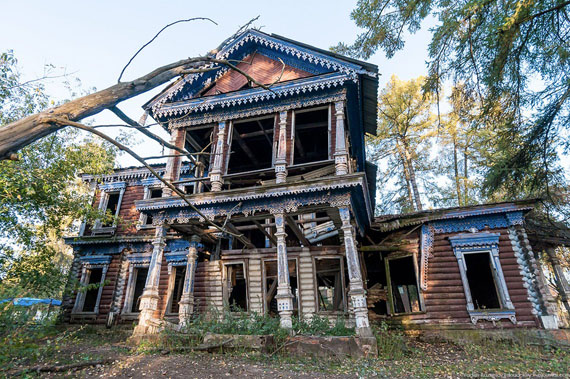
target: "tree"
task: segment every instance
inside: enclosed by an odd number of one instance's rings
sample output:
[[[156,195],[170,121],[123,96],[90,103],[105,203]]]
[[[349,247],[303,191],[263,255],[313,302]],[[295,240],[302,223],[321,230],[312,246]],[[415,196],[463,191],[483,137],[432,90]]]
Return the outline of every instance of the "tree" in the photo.
[[[419,183],[431,169],[429,162],[429,131],[434,125],[435,119],[432,113],[434,102],[432,97],[423,95],[421,89],[425,79],[422,77],[408,81],[401,81],[394,74],[381,92],[379,98],[379,114],[377,136],[368,138],[368,149],[373,160],[377,162],[387,158],[387,168],[381,179],[384,183],[392,179],[396,180],[396,191],[384,193],[380,206],[386,209],[392,202],[396,202],[401,211],[413,211],[422,210],[424,206]],[[429,183],[424,180],[424,187]]]
[[[568,41],[570,30],[569,1],[553,0],[512,0],[500,1],[478,0],[461,0],[452,2],[441,0],[359,0],[351,16],[364,30],[351,45],[340,43],[334,50],[367,59],[380,48],[390,58],[405,45],[404,32],[416,33],[428,17],[436,20],[436,26],[431,29],[432,39],[429,49],[428,78],[424,89],[438,94],[443,82],[450,79],[454,83],[463,82],[466,89],[476,94],[480,111],[476,119],[479,128],[499,128],[496,144],[505,150],[498,154],[486,174],[485,189],[490,196],[510,189],[514,192],[550,196],[554,194],[553,187],[560,188],[560,173],[557,166],[559,151],[569,147],[568,142],[560,139],[560,134],[566,132],[570,113],[570,49]]]
[[[91,196],[78,178],[80,172],[106,173],[112,170],[116,151],[111,145],[89,136],[81,136],[77,130],[65,129],[41,139],[21,151],[21,158],[17,161],[0,161],[0,299],[7,295],[24,294],[35,296],[56,296],[60,294],[65,280],[66,249],[61,240],[62,234],[69,233],[74,221],[88,216],[91,212]],[[9,122],[46,108],[50,101],[40,81],[23,83],[17,70],[17,61],[12,51],[0,54],[0,121]]]

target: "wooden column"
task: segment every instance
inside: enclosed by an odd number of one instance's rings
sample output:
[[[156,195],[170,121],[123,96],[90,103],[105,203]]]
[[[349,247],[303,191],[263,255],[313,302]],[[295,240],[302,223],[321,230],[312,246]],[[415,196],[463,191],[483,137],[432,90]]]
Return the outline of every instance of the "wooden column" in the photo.
[[[190,245],[187,257],[187,261],[184,282],[183,291],[179,305],[179,325],[184,326],[189,321],[190,317],[194,312],[194,285],[198,254],[197,250],[200,242],[200,237],[197,235],[192,235]]]
[[[276,183],[286,183],[287,171],[286,167],[287,161],[286,162],[287,153],[286,126],[287,120],[287,111],[279,112],[278,146],[276,159],[275,163]]]
[[[165,171],[164,179],[172,183],[173,182],[179,179],[182,160],[182,155],[176,155],[168,158],[166,166]],[[176,128],[172,130],[170,143],[180,148],[184,148],[185,136],[185,128]],[[162,197],[167,197],[172,196],[172,190],[167,187],[163,185],[163,193]],[[180,154],[180,153],[172,149],[169,149],[169,155]]]
[[[214,192],[221,191],[223,183],[222,173],[222,169],[224,150],[224,144],[226,132],[226,122],[221,121],[218,125],[217,140],[215,147],[214,156],[214,160],[210,174],[211,189],[213,193]]]
[[[134,331],[134,334],[149,334],[156,333],[158,330],[152,321],[158,308],[159,293],[158,290],[163,255],[166,242],[166,225],[159,225],[156,229],[152,255],[149,267],[144,290],[140,300],[140,307],[141,311],[139,317],[138,324]]]
[[[348,172],[348,153],[346,145],[346,139],[344,121],[344,101],[340,101],[335,103],[336,118],[335,151],[334,157],[335,161],[336,175],[346,175]]]
[[[373,335],[369,324],[367,303],[366,300],[366,294],[364,289],[359,259],[354,237],[353,232],[353,228],[350,221],[350,211],[348,206],[340,206],[339,212],[342,223],[341,227],[343,234],[345,248],[345,252],[349,277],[349,294],[354,311],[356,324],[356,331],[359,336],[364,337],[370,337]]]
[[[289,274],[287,253],[285,237],[288,235],[285,232],[285,220],[283,211],[279,211],[274,213],[276,228],[275,236],[277,240],[277,252],[278,284],[276,297],[280,319],[280,324],[282,328],[292,329],[293,297],[291,291]]]

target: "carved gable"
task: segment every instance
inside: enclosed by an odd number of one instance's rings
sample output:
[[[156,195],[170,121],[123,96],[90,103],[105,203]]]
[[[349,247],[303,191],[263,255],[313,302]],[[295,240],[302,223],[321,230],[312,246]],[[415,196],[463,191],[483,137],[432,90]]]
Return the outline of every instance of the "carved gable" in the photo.
[[[287,65],[283,66],[281,62],[267,57],[257,52],[254,52],[243,59],[237,66],[238,67],[257,81],[264,84],[270,84],[277,81],[282,82],[295,79],[304,78],[313,75],[310,73]],[[237,71],[229,70],[212,85],[202,96],[214,95],[238,90],[243,88],[247,83],[247,79]]]

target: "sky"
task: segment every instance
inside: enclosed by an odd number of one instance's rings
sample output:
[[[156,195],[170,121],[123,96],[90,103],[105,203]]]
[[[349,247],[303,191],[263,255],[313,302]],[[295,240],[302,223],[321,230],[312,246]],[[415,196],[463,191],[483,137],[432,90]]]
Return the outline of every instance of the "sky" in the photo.
[[[31,0],[26,1],[5,1],[0,16],[0,51],[13,50],[18,60],[23,79],[28,80],[43,76],[45,63],[57,66],[52,75],[67,73],[80,79],[84,89],[94,87],[100,90],[115,84],[121,70],[135,52],[164,26],[176,20],[194,17],[209,17],[217,23],[198,21],[178,24],[166,30],[134,60],[125,73],[124,80],[134,79],[160,66],[185,58],[203,54],[214,48],[249,20],[259,15],[259,20],[253,25],[268,33],[274,33],[325,49],[341,41],[352,43],[359,32],[349,14],[356,4],[355,0],[304,1],[290,0],[284,2],[266,1],[109,1],[45,1]],[[379,65],[381,89],[393,73],[404,80],[426,74],[427,49],[430,39],[430,33],[425,29],[406,38],[406,47],[389,60],[380,52],[367,61]],[[141,106],[164,87],[121,104],[119,108],[137,121],[143,112]],[[160,154],[159,145],[142,137],[134,150],[145,156]],[[68,98],[70,93],[61,85],[61,79],[51,79],[47,85],[48,93],[57,99]],[[107,110],[90,120],[96,124],[118,123],[118,119]],[[118,162],[122,166],[139,165],[135,160],[123,155]],[[167,136],[159,127],[154,127],[152,131]],[[118,131],[106,130],[113,135]]]

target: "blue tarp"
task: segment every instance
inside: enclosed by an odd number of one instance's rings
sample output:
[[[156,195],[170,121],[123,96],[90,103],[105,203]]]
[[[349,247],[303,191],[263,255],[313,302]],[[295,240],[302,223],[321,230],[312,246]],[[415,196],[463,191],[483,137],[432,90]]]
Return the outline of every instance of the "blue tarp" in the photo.
[[[50,304],[56,306],[61,306],[62,304],[63,303],[59,300],[53,299],[43,299],[31,298],[23,297],[25,298],[20,298],[6,299],[0,300],[0,303],[11,302],[15,305],[24,306],[31,306],[37,304],[45,304],[49,305]]]

